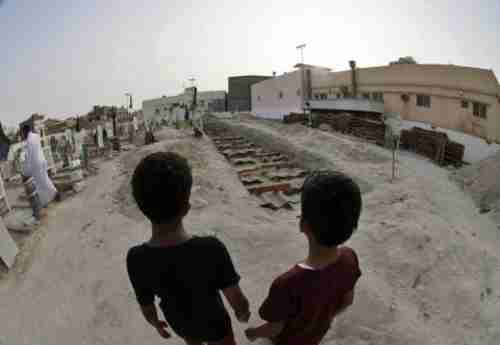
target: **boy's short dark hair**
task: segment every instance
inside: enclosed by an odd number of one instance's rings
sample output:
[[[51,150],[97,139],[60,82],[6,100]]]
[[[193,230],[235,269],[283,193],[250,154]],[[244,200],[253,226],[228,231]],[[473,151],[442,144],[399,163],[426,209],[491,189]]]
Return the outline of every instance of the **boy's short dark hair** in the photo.
[[[192,176],[191,169],[186,159],[175,153],[171,152],[156,152],[145,157],[138,165],[135,170],[131,181],[133,196],[139,208],[150,221],[155,224],[160,224],[167,223],[175,219],[181,213],[182,208],[189,199],[192,185]]]
[[[357,227],[362,205],[361,194],[359,187],[350,177],[340,172],[328,171],[317,171],[309,175],[304,182],[301,197],[302,219],[306,221],[310,225],[313,236],[319,244],[330,247],[342,244],[350,238],[353,232]]]

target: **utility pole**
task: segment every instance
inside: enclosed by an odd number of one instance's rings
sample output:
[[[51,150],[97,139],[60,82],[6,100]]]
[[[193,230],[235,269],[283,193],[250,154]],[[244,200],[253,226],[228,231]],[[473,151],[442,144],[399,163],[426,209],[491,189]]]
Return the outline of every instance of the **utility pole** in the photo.
[[[303,51],[306,46],[306,44],[301,44],[296,47],[297,50],[300,50],[301,55],[301,59],[300,63],[303,64],[304,62],[304,58]]]
[[[117,128],[116,124],[117,110],[114,106],[111,110],[112,119],[113,131],[113,137],[115,138],[117,135]]]
[[[305,82],[305,78],[304,57],[304,48],[306,47],[306,43],[296,46],[296,50],[300,50],[300,54],[301,58],[300,62],[301,82],[301,98],[302,108],[305,116],[306,112],[306,108],[305,104],[306,98],[305,91],[306,91]],[[311,125],[311,118],[309,115],[308,123],[309,121],[309,125]]]
[[[133,101],[132,94],[128,92],[124,94],[127,98],[127,102],[129,103],[128,109],[133,109]]]

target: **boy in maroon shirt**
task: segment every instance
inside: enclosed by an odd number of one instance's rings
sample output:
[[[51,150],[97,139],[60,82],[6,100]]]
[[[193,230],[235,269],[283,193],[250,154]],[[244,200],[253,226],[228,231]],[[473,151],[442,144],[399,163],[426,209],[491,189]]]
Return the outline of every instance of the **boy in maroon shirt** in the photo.
[[[308,241],[309,249],[307,258],[274,280],[267,297],[259,311],[261,318],[268,322],[258,327],[247,329],[245,333],[250,342],[260,338],[269,338],[277,345],[318,345],[329,329],[334,318],[352,304],[354,295],[354,287],[361,274],[356,254],[351,248],[340,245],[348,240],[357,226],[362,206],[360,189],[352,179],[342,173],[327,171],[313,173],[305,180],[301,194],[302,212],[300,223],[300,231],[304,233]]]
[[[130,248],[127,255],[127,268],[130,280],[142,312],[147,322],[153,326],[163,338],[169,338],[170,334],[167,330],[167,323],[189,345],[235,345],[230,317],[221,298],[221,292],[230,304],[240,322],[247,322],[250,316],[249,304],[239,285],[240,277],[224,244],[213,236],[192,236],[184,229],[183,220],[190,208],[189,199],[193,180],[190,166],[184,158],[172,152],[156,152],[143,159],[136,168],[132,180],[132,189],[134,198],[141,210],[152,223],[152,235],[149,241]],[[160,320],[155,303],[155,297],[160,299],[159,306],[167,322]]]

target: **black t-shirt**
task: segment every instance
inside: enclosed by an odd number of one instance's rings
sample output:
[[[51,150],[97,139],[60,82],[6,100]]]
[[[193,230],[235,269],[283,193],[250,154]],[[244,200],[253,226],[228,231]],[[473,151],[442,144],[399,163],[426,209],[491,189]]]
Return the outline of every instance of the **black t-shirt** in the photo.
[[[219,341],[231,332],[230,319],[218,291],[237,284],[240,278],[235,269],[229,254],[224,244],[214,237],[194,237],[179,245],[168,247],[153,247],[146,243],[130,248],[127,257],[127,265],[128,273],[138,301],[142,305],[153,305],[155,296],[160,298],[160,306],[168,323],[179,336],[201,341]]]

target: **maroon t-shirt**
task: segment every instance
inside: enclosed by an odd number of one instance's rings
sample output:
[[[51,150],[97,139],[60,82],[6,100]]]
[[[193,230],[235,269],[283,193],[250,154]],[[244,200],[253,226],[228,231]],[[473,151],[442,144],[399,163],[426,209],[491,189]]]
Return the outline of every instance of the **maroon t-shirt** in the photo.
[[[315,345],[319,343],[328,330],[335,314],[339,309],[346,294],[352,290],[361,274],[357,257],[354,251],[347,247],[340,247],[339,256],[335,262],[321,269],[306,268],[301,265],[296,265],[287,272],[275,279],[271,286],[268,296],[261,306],[259,313],[262,319],[268,322],[284,322],[284,329],[273,342],[279,345]]]

